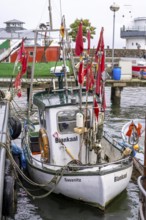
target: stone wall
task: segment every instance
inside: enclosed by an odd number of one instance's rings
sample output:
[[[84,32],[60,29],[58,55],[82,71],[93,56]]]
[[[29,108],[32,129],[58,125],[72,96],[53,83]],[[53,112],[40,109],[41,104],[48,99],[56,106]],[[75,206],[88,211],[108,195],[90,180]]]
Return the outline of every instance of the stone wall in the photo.
[[[117,56],[117,58],[120,57],[142,57],[146,58],[146,52],[145,50],[137,49],[114,49],[114,55],[115,59]],[[112,49],[105,49],[106,58],[107,57],[112,57]],[[94,56],[96,50],[95,49],[91,49],[90,51],[90,55],[91,57]],[[86,50],[85,51],[86,53]],[[73,52],[74,54],[74,51]]]

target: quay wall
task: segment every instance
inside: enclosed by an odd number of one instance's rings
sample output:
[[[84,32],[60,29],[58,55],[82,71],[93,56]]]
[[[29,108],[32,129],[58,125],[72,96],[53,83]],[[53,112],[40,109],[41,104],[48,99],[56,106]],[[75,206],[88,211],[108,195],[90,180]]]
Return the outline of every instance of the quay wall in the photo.
[[[123,48],[125,49],[114,49],[114,57],[129,57],[142,58],[146,58],[146,50],[142,49],[129,49]],[[105,51],[106,57],[112,57],[112,49],[107,49],[106,47]],[[96,51],[96,49],[91,49],[90,51],[90,55],[91,57],[94,56],[94,55]],[[75,57],[75,53],[73,49],[73,54]],[[86,52],[87,52],[87,50],[83,50]]]

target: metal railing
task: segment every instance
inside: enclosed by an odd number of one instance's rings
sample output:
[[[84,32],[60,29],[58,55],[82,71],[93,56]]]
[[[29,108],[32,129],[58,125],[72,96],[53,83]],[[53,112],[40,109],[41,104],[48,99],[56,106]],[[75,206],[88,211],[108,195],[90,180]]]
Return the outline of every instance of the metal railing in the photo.
[[[146,218],[146,190],[145,190],[143,185],[144,179],[146,182],[146,177],[141,176],[139,177],[137,183],[138,181],[138,186],[140,191],[139,202],[139,220],[145,220]]]
[[[1,112],[1,116],[0,131],[0,145],[5,144],[6,144],[7,140],[7,132],[8,124],[9,108],[9,102],[5,103],[0,103]],[[5,167],[6,152],[5,147],[4,149],[1,145],[0,148],[0,220],[2,217],[2,211],[3,197],[4,183]]]

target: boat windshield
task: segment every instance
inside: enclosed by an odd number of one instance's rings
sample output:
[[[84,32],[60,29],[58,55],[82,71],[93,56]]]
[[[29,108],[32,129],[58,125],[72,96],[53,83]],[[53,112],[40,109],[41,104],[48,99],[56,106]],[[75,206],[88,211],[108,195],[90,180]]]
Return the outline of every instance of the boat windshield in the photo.
[[[78,110],[67,110],[63,111],[59,111],[57,115],[57,117],[58,129],[60,133],[74,133],[74,129],[76,126],[76,114],[80,111]],[[86,127],[89,127],[90,125],[90,111],[88,110],[82,112],[84,116],[84,123]]]

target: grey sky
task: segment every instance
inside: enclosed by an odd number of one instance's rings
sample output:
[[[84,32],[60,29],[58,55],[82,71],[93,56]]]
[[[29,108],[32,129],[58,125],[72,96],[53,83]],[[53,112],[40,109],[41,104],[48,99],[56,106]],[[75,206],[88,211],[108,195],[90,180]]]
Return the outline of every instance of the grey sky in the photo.
[[[115,29],[115,48],[121,48],[125,46],[125,40],[120,39],[120,29],[125,23],[128,24],[130,20],[136,17],[146,17],[146,0],[114,0],[116,1],[110,0],[52,0],[52,6],[53,28],[59,28],[61,20],[60,2],[61,2],[62,14],[65,15],[67,27],[77,18],[89,19],[92,25],[96,27],[96,35],[92,41],[92,46],[96,47],[101,27],[103,26],[105,31],[104,32],[105,48],[108,44],[111,48],[112,43],[113,23],[113,12],[109,8],[114,2],[120,6],[119,12],[116,12]],[[48,0],[2,0],[0,6],[0,28],[5,26],[4,22],[9,20],[16,19],[25,22],[24,27],[28,29],[35,29],[39,24],[43,22],[47,22],[49,18],[48,7]]]

